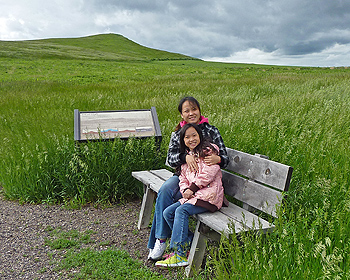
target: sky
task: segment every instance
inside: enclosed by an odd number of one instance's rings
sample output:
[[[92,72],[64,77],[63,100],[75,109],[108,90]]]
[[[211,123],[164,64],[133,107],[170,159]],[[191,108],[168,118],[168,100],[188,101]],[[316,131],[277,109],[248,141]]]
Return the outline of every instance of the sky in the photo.
[[[52,38],[64,38],[81,37],[98,34],[111,33],[119,34],[143,46],[187,55],[209,61],[279,65],[329,67],[350,66],[350,0],[344,0],[168,0],[13,0],[0,0],[0,40],[4,41]]]

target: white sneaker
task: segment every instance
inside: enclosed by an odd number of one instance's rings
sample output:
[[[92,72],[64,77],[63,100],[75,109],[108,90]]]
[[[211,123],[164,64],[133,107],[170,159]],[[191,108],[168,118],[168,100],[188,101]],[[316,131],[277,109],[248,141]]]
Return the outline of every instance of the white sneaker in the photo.
[[[162,244],[159,239],[157,239],[154,247],[152,251],[149,256],[149,259],[151,259],[155,261],[162,259],[162,257],[165,251],[166,247],[166,242],[162,242]]]

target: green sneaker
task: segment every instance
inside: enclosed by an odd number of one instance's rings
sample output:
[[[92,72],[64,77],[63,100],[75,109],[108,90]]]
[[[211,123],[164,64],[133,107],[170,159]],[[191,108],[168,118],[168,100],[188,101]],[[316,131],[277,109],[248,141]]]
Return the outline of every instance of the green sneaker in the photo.
[[[174,255],[170,257],[165,260],[156,262],[155,266],[156,265],[158,267],[180,267],[187,266],[188,264],[188,260],[186,257],[182,257],[175,253]]]

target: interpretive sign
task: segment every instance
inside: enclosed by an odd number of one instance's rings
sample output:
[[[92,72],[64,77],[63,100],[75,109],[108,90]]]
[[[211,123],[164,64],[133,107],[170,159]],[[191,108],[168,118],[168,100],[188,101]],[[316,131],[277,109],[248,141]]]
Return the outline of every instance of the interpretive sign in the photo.
[[[161,138],[161,132],[155,107],[151,107],[151,110],[134,110],[112,111],[80,111],[77,109],[74,110],[74,139],[77,141],[81,141],[120,138],[125,138],[134,137],[141,138],[152,137]]]

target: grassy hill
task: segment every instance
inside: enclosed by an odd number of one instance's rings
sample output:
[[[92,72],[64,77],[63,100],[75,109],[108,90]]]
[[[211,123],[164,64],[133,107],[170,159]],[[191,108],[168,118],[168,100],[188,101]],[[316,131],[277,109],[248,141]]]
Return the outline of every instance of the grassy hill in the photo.
[[[53,59],[77,59],[104,60],[131,61],[135,60],[139,61],[156,60],[188,60],[195,59],[188,56],[153,49],[142,46],[120,35],[114,34],[103,34],[79,38],[51,39],[20,41],[0,41],[0,57],[18,58],[35,59],[39,58],[44,59],[48,58]]]

